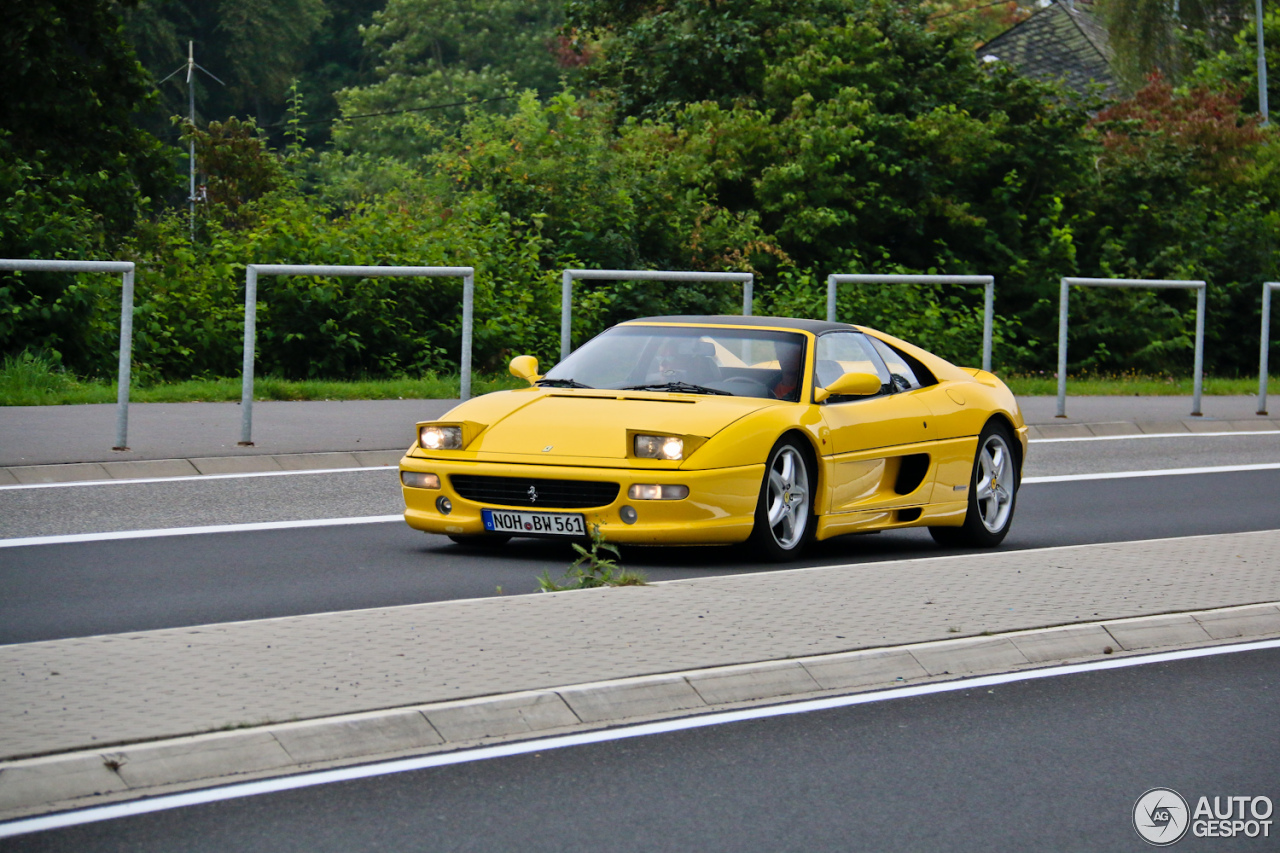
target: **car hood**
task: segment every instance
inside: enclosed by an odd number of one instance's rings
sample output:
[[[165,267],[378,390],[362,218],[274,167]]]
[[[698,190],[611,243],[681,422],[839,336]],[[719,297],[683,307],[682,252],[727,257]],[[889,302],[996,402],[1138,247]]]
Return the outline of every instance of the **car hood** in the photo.
[[[487,426],[465,450],[479,454],[537,456],[543,459],[568,458],[624,459],[628,456],[627,431],[701,436],[708,438],[744,416],[779,402],[757,398],[643,392],[529,389],[520,391],[490,394],[457,407],[441,420],[470,420]]]

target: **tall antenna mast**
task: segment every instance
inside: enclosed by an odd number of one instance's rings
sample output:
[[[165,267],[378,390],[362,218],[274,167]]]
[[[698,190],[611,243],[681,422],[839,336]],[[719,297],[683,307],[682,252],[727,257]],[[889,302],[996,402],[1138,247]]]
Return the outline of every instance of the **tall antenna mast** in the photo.
[[[1264,13],[1262,0],[1256,0],[1256,39],[1258,88],[1259,94],[1259,109],[1262,119],[1262,125],[1266,126],[1269,121],[1267,67],[1265,50],[1264,29]]]
[[[196,68],[221,85],[226,85],[219,78],[195,62],[194,57],[193,41],[188,41],[188,61],[162,80],[160,85],[185,69],[189,106],[189,122],[194,130],[196,117],[195,110],[194,81],[194,73]],[[189,199],[191,235],[194,241],[195,227],[195,216],[196,190],[195,178],[196,172],[194,145],[194,137],[189,142]]]

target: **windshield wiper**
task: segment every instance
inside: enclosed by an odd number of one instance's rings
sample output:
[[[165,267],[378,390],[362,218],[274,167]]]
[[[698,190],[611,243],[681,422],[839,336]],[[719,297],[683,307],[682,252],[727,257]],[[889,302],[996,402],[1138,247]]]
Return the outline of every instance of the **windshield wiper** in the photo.
[[[665,383],[656,383],[626,386],[619,390],[652,390],[719,395],[736,396],[731,392],[680,381],[673,381]]]
[[[593,387],[579,382],[572,379],[564,379],[554,378],[550,379],[545,378],[537,380],[536,384],[541,387],[561,387],[589,389]]]

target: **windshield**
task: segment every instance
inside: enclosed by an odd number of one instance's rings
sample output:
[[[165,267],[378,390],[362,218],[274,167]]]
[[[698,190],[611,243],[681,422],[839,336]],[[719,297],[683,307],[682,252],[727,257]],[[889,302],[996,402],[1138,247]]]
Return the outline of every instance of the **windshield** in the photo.
[[[665,390],[687,393],[717,394],[798,401],[805,340],[801,334],[768,330],[700,327],[619,326],[600,334],[550,370],[539,384],[608,389]]]

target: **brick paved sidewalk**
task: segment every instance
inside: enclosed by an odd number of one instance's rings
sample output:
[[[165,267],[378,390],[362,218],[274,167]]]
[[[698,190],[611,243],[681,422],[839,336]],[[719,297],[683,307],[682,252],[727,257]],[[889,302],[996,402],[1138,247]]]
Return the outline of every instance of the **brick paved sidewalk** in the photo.
[[[1280,530],[1178,539],[967,555],[667,582],[649,586],[439,603],[54,641],[0,647],[0,758],[14,758],[240,727],[653,674],[1050,626],[1280,600]]]

